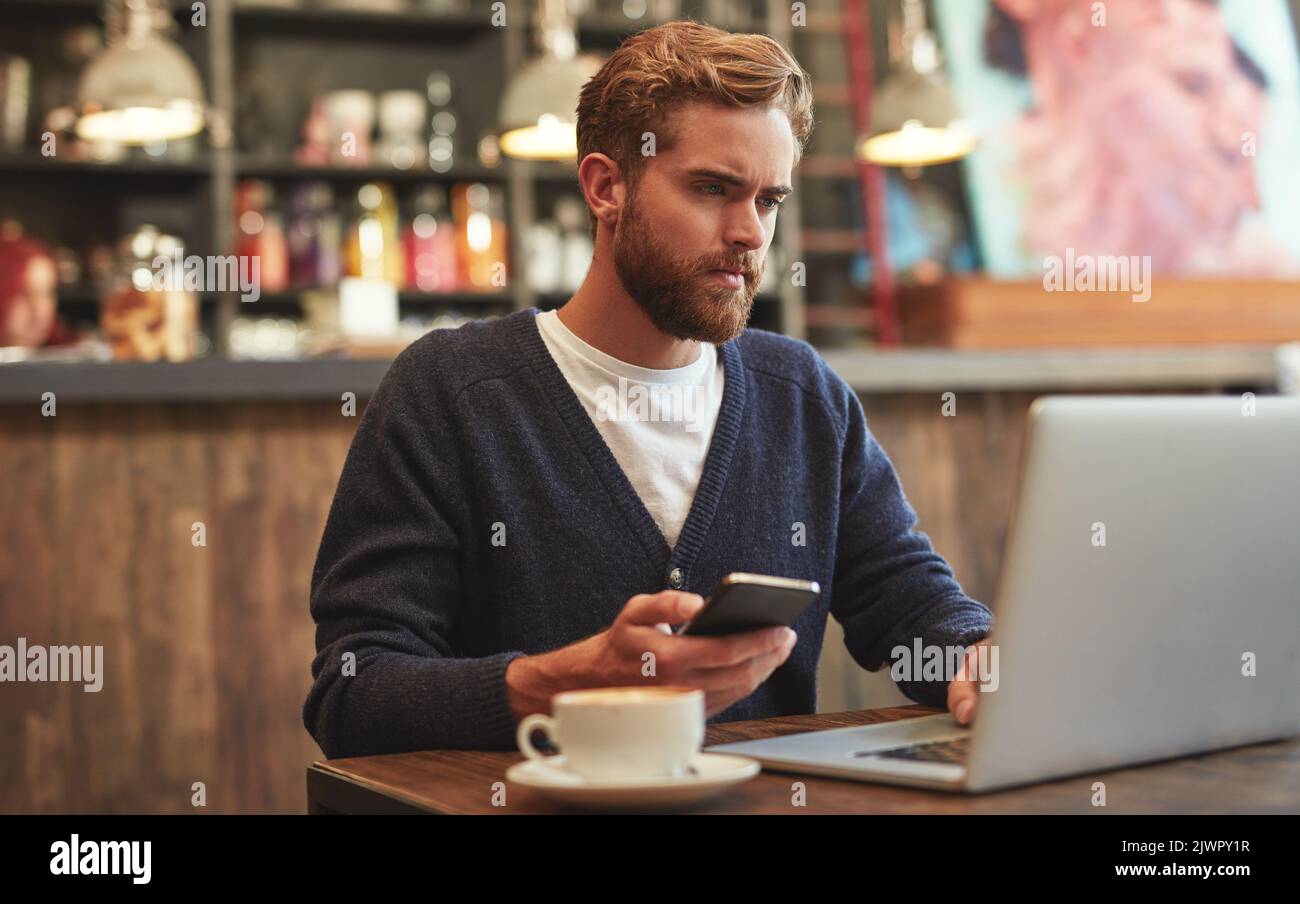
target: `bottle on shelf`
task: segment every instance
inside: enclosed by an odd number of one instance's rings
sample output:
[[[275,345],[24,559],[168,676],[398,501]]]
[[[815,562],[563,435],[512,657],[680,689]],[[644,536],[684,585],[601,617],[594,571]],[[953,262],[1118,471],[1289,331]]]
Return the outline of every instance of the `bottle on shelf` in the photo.
[[[238,258],[256,259],[261,293],[276,293],[285,291],[289,284],[289,256],[282,213],[275,208],[273,191],[267,182],[254,179],[241,180],[237,189],[235,203],[236,229],[235,250]]]
[[[461,264],[462,281],[468,290],[485,292],[505,292],[508,281],[508,234],[504,214],[504,199],[500,190],[476,182],[455,184],[452,191],[453,214],[457,227],[457,243]]]
[[[386,183],[367,183],[357,190],[354,201],[354,216],[348,229],[344,259],[344,275],[379,280],[399,286],[403,283],[404,272],[402,248],[398,240],[398,226],[397,207],[392,187]]]
[[[293,151],[294,162],[301,166],[320,167],[330,166],[331,160],[331,144],[332,126],[325,108],[325,98],[317,97],[312,100],[309,113],[301,128],[302,143]]]
[[[450,171],[455,164],[457,137],[457,115],[451,106],[452,84],[450,77],[445,71],[435,70],[426,79],[426,96],[432,112],[430,121],[431,133],[427,145],[428,165],[433,171],[443,173]]]
[[[460,287],[460,269],[454,224],[447,210],[446,192],[441,185],[430,185],[421,189],[415,196],[404,236],[406,273],[405,286],[410,291],[443,293],[456,292]]]
[[[288,232],[290,268],[290,283],[297,288],[310,288],[336,285],[342,273],[341,249],[343,244],[341,219],[335,210],[333,190],[327,182],[314,181],[301,184],[295,192],[291,204],[291,216]]]

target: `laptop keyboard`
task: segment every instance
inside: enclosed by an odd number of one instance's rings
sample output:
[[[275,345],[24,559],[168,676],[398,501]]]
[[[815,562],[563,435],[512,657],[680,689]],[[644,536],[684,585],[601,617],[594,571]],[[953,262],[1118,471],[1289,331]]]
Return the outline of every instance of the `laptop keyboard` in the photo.
[[[964,735],[954,739],[914,744],[881,750],[859,751],[854,756],[863,757],[867,756],[891,758],[925,762],[960,763],[965,761],[969,749],[970,735]]]

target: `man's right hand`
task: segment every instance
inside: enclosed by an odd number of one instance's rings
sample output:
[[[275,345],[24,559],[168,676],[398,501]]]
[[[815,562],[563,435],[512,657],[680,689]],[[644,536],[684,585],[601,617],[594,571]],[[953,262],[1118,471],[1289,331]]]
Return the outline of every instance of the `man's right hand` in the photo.
[[[786,627],[764,628],[723,637],[698,637],[671,634],[670,625],[688,621],[705,603],[698,594],[667,590],[632,597],[607,630],[556,651],[513,659],[506,672],[507,695],[516,720],[532,712],[550,712],[550,697],[559,692],[582,688],[668,684],[699,688],[705,692],[706,717],[710,717],[752,694],[789,655],[798,638],[793,630]]]

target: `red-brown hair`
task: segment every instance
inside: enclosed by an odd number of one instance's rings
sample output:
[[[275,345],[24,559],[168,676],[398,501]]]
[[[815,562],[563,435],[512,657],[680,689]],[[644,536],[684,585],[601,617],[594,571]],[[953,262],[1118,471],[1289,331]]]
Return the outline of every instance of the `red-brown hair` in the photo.
[[[676,107],[689,102],[704,102],[739,108],[760,106],[780,108],[788,116],[795,141],[794,165],[798,164],[813,126],[813,102],[810,78],[788,50],[769,36],[758,34],[735,34],[690,20],[665,23],[627,38],[583,87],[577,109],[578,161],[595,152],[603,153],[618,163],[623,178],[634,188],[646,161],[641,152],[643,132],[653,132],[656,151],[671,149],[677,138],[670,126],[669,115]],[[595,215],[589,210],[592,236],[596,229]]]
[[[0,346],[7,345],[10,341],[4,330],[12,303],[24,289],[29,263],[38,258],[48,258],[52,263],[55,259],[49,248],[38,240],[24,237],[8,238],[0,237]],[[74,340],[72,334],[64,321],[56,315],[49,334],[40,344],[44,346],[63,345]]]

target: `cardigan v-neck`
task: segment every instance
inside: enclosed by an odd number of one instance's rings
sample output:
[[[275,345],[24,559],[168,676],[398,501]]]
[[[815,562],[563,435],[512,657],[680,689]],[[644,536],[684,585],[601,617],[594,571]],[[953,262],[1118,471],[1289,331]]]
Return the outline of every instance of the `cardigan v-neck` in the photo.
[[[746,402],[746,382],[742,374],[741,353],[735,340],[718,345],[719,358],[725,374],[722,398],[714,430],[695,495],[675,547],[670,549],[668,542],[551,355],[542,338],[536,322],[536,308],[510,320],[514,337],[527,361],[543,384],[548,396],[648,556],[665,580],[665,587],[679,586],[698,554],[716,514],[738,440]]]

